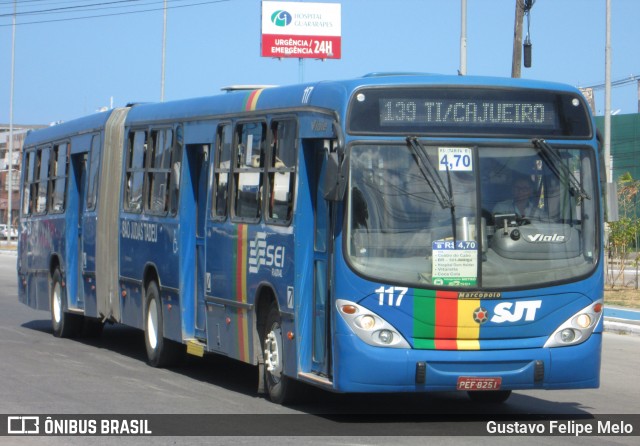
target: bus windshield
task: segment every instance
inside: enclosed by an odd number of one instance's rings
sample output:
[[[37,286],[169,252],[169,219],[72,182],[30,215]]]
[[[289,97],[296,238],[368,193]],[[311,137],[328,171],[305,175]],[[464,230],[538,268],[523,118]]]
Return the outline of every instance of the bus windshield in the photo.
[[[357,272],[376,281],[407,284],[414,287],[442,286],[493,289],[521,288],[569,281],[592,272],[597,261],[598,211],[596,201],[594,152],[589,147],[572,145],[553,146],[546,144],[543,150],[537,141],[529,145],[507,146],[454,146],[417,142],[411,137],[406,144],[354,144],[349,151],[349,184],[345,249],[348,262]]]

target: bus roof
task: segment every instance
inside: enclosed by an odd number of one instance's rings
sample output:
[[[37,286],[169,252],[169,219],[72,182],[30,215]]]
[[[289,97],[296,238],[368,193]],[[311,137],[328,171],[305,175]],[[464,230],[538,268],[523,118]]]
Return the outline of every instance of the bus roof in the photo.
[[[253,85],[249,88],[229,88],[226,93],[213,96],[156,103],[148,103],[133,105],[127,117],[126,125],[144,125],[152,122],[196,120],[218,115],[234,115],[244,111],[259,110],[291,109],[305,106],[323,108],[334,110],[341,116],[345,116],[350,97],[355,90],[366,87],[415,85],[420,86],[466,86],[544,89],[580,93],[577,89],[568,85],[550,82],[508,78],[410,73],[371,73],[362,77],[347,80],[325,81],[286,86],[265,86]],[[86,133],[103,126],[112,112],[106,111],[30,133],[25,144],[31,145],[46,141],[61,139],[79,133]],[[250,97],[259,93],[259,101],[251,102]]]
[[[65,139],[79,134],[90,133],[96,130],[103,128],[113,110],[106,111],[90,115],[36,130],[30,131],[27,136],[24,143],[25,147],[53,141]]]

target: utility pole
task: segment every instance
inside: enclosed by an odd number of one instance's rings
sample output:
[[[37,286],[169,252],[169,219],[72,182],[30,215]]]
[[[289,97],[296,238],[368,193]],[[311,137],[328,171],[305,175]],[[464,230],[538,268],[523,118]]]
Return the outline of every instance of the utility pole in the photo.
[[[606,170],[607,183],[612,183],[612,167],[610,150],[611,134],[611,17],[610,12],[611,4],[610,0],[606,0],[606,26],[605,49],[605,105],[604,128],[604,158]]]
[[[516,5],[514,30],[512,64],[512,71],[511,78],[521,78],[522,43],[522,32],[524,12],[523,0],[515,0]]]

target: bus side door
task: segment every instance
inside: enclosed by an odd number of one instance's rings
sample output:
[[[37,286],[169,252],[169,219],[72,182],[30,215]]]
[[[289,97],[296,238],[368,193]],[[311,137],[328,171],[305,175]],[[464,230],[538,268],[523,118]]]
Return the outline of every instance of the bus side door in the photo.
[[[330,331],[330,307],[331,284],[330,275],[332,270],[331,263],[331,235],[332,219],[331,215],[333,204],[325,200],[323,184],[326,170],[327,156],[331,142],[326,140],[321,150],[315,150],[314,154],[316,170],[315,174],[314,229],[313,276],[314,285],[313,290],[313,322],[312,369],[314,373],[325,376],[329,376],[330,364],[330,348],[331,342]]]

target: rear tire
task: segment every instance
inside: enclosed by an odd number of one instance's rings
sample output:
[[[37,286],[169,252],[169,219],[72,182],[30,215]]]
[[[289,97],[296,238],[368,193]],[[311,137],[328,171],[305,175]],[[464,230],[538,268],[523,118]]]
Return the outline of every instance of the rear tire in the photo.
[[[65,292],[62,283],[61,272],[57,268],[52,275],[50,286],[50,305],[53,335],[62,338],[68,338],[77,336],[82,328],[82,316],[66,312],[67,306]]]
[[[481,403],[498,404],[504,403],[510,396],[512,392],[511,390],[503,390],[499,391],[469,391],[468,395],[472,401]]]
[[[174,342],[168,339],[164,338],[163,310],[158,288],[155,282],[150,282],[146,291],[145,334],[145,341],[148,364],[154,367],[166,367],[176,364],[182,356],[182,345]]]

